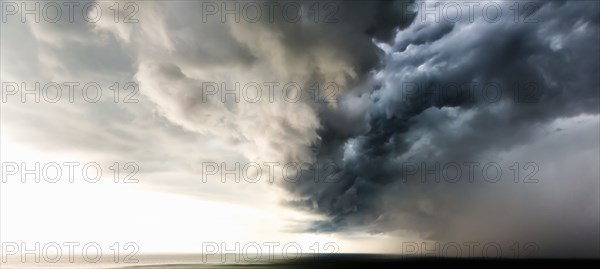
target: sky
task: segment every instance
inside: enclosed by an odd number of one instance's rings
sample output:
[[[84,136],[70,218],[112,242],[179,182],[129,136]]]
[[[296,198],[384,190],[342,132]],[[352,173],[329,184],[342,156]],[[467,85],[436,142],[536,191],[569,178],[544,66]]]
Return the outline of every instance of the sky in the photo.
[[[200,253],[207,242],[225,243],[230,247],[256,242],[298,243],[305,253],[317,244],[320,252],[417,254],[435,253],[461,256],[546,257],[598,257],[600,250],[600,4],[595,1],[120,1],[23,2],[2,0],[0,76],[2,84],[0,157],[2,164],[0,241],[31,246],[51,242],[97,242],[106,252],[115,243],[134,242],[141,253]],[[469,243],[478,245],[474,252],[468,252]]]

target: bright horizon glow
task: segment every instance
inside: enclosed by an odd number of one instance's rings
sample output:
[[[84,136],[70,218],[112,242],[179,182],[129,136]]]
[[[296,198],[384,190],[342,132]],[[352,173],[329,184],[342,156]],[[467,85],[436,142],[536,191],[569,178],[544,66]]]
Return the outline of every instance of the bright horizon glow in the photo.
[[[7,183],[1,183],[1,214],[0,225],[3,242],[23,242],[32,247],[35,242],[45,243],[52,242],[96,242],[105,249],[117,242],[121,243],[134,242],[140,246],[140,253],[202,253],[202,242],[224,243],[233,248],[236,242],[242,244],[253,242],[261,244],[269,242],[298,243],[304,252],[311,252],[310,248],[316,243],[322,245],[334,241],[339,247],[339,253],[355,253],[363,250],[366,243],[374,253],[385,251],[385,235],[372,237],[358,244],[335,235],[289,232],[287,227],[292,221],[309,220],[312,216],[291,210],[278,204],[280,191],[273,191],[274,197],[263,197],[265,207],[259,208],[241,204],[222,201],[204,200],[186,195],[157,191],[155,187],[143,183],[142,177],[137,184],[114,183],[107,172],[98,183],[87,183],[80,177],[76,177],[74,183],[69,183],[65,175],[58,183],[34,182],[34,177],[29,177],[26,184],[22,184],[17,176],[9,176]],[[2,162],[25,162],[30,165],[37,161],[42,165],[49,162],[87,162],[82,156],[70,155],[56,155],[31,149],[12,141],[9,136],[2,134]]]

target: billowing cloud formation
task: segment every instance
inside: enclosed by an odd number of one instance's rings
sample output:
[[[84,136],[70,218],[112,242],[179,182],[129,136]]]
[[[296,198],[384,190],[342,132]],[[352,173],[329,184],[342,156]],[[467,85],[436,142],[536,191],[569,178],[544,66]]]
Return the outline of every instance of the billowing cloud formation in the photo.
[[[321,127],[317,108],[324,105],[315,102],[311,85],[337,85],[335,95],[365,79],[364,75],[378,66],[381,53],[371,39],[386,40],[393,36],[394,27],[408,25],[409,17],[403,16],[402,6],[389,2],[347,2],[335,3],[340,15],[330,23],[305,17],[299,22],[292,22],[283,12],[275,12],[273,16],[254,23],[244,21],[236,22],[234,16],[224,17],[206,15],[207,2],[181,4],[164,2],[140,3],[140,19],[151,23],[144,23],[139,26],[131,25],[99,24],[99,29],[111,30],[126,43],[139,47],[137,79],[142,93],[151,99],[168,119],[192,131],[220,136],[232,147],[242,151],[248,159],[268,161],[313,161],[311,146],[318,143],[319,137],[316,131]],[[242,89],[247,85],[259,85],[262,97],[258,102],[236,102],[232,96],[222,95],[227,90],[234,91],[237,83]],[[301,99],[291,102],[282,102],[283,89],[302,89]],[[306,12],[313,5],[323,3],[302,1],[298,8]],[[269,96],[279,101],[270,101]]]
[[[599,158],[592,150],[588,160],[580,159],[580,164],[552,163],[565,159],[558,157],[551,161],[544,154],[528,157],[543,169],[550,169],[554,165],[574,170],[560,178],[557,174],[548,175],[536,187],[513,184],[495,184],[484,186],[443,181],[436,183],[432,174],[424,184],[422,177],[426,169],[434,169],[435,165],[460,164],[463,172],[462,181],[466,179],[464,162],[503,162],[504,182],[513,160],[523,159],[509,153],[525,145],[531,146],[551,138],[544,130],[557,120],[582,114],[597,115],[599,111],[599,20],[597,4],[578,2],[537,3],[535,12],[522,17],[505,16],[492,23],[476,7],[472,23],[463,15],[464,20],[452,22],[443,19],[439,22],[418,16],[408,28],[400,30],[391,45],[381,44],[386,53],[385,67],[375,76],[380,87],[370,93],[366,118],[361,114],[354,121],[365,123],[364,128],[353,133],[339,132],[337,116],[326,117],[319,134],[323,140],[317,159],[321,163],[335,162],[339,168],[334,176],[336,183],[316,182],[308,177],[300,183],[289,184],[288,189],[302,198],[291,201],[293,205],[326,215],[330,219],[314,224],[312,231],[334,231],[361,228],[373,232],[388,232],[406,229],[415,231],[432,240],[522,240],[526,238],[543,243],[542,252],[555,255],[598,255],[598,173],[596,168],[589,170]],[[580,190],[581,200],[553,200],[558,191],[549,187],[550,182],[563,186],[568,193],[574,185],[586,185]],[[597,151],[597,130],[592,128],[586,142]],[[513,2],[500,2],[503,11],[508,11]],[[428,10],[436,10],[435,3],[424,3]],[[583,212],[574,215],[571,210],[580,206]],[[474,181],[483,182],[481,175],[474,174]],[[433,173],[443,177],[443,169]],[[514,199],[515,204],[505,203],[507,199]],[[598,117],[593,117],[590,122],[597,123]],[[520,196],[536,195],[538,199]],[[536,22],[526,22],[535,16]],[[548,209],[547,202],[556,206]],[[569,216],[561,221],[559,215]],[[508,207],[515,210],[503,213]],[[420,170],[415,174],[415,163]],[[499,219],[498,214],[509,214]]]
[[[375,1],[339,1],[339,22],[319,23],[309,20],[292,23],[279,14],[270,21],[248,22],[222,21],[219,15],[203,22],[203,2],[140,2],[140,25],[99,24],[98,30],[110,30],[125,44],[137,49],[137,79],[142,93],[154,103],[164,117],[190,131],[218,137],[249,160],[291,162],[335,163],[337,168],[330,183],[307,176],[297,182],[282,184],[291,194],[289,205],[322,215],[327,219],[309,225],[308,231],[326,232],[354,230],[385,232],[413,231],[427,239],[442,241],[455,240],[526,240],[540,242],[543,253],[549,255],[598,255],[598,169],[597,142],[599,53],[598,36],[600,24],[598,4],[591,2],[534,2],[534,9],[521,7],[516,15],[510,13],[516,2],[497,2],[504,15],[491,19],[482,12],[482,5],[461,19],[421,17],[422,9],[415,15],[401,2]],[[429,167],[451,163],[472,163],[500,162],[504,173],[499,184],[426,182],[406,164],[425,164]],[[255,103],[222,100],[221,91],[240,85],[265,82],[298,83],[303,95],[297,102],[282,101],[281,91],[275,91],[275,103],[263,98]],[[526,163],[537,163],[541,182],[531,185],[513,184],[510,167],[516,161],[521,169]],[[309,84],[333,82],[340,86],[335,105],[315,102],[310,93]],[[570,128],[570,137],[580,137],[576,142],[557,137],[564,128]],[[439,11],[444,3],[424,2],[422,8]],[[578,161],[560,156],[548,157],[550,152],[564,152]],[[579,195],[578,199],[564,198],[563,193]],[[219,94],[213,94],[214,82],[221,87]],[[309,9],[312,3],[301,1],[303,8]],[[474,182],[484,182],[481,175],[475,175]],[[268,87],[262,87],[262,96],[268,96]],[[569,143],[567,148],[556,144]]]

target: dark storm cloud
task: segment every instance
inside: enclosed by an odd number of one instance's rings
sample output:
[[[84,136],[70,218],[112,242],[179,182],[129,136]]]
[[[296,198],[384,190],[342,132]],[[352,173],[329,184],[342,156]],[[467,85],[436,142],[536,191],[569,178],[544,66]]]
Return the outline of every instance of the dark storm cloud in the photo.
[[[278,12],[271,22],[264,18],[256,23],[233,21],[232,15],[223,23],[219,14],[203,22],[201,2],[177,1],[140,1],[139,25],[97,23],[97,31],[110,30],[125,49],[136,56],[133,64],[141,93],[165,119],[191,133],[214,138],[219,150],[240,152],[241,158],[253,161],[316,162],[327,169],[316,182],[309,172],[298,182],[282,185],[292,195],[287,204],[325,217],[306,228],[312,232],[364,231],[397,235],[406,230],[425,239],[469,241],[527,240],[539,242],[546,255],[596,255],[598,229],[598,131],[599,13],[598,2],[537,1],[534,9],[523,10],[516,19],[511,11],[516,2],[481,2],[474,15],[453,23],[444,18],[437,22],[409,11],[407,1],[336,1],[336,20],[328,22],[305,19],[294,23]],[[342,88],[335,104],[315,103],[310,97],[296,102],[223,103],[217,95],[208,101],[202,100],[202,82],[236,82],[262,81],[336,82]],[[486,184],[421,182],[420,174],[410,174],[405,164],[443,165],[450,162],[500,162],[506,173],[499,184]],[[539,164],[541,182],[531,185],[511,184],[509,165],[517,161],[522,165],[532,161]],[[498,3],[503,12],[498,21],[491,22],[482,17],[481,6],[486,3]],[[295,3],[308,11],[314,6],[312,1],[279,1],[280,5]],[[38,35],[38,39],[54,41],[50,36]],[[437,2],[425,2],[430,11]],[[438,1],[438,5],[463,2]],[[330,163],[335,163],[337,168],[332,174]],[[474,182],[483,182],[479,174]]]
[[[285,186],[299,198],[289,201],[291,205],[327,216],[328,220],[314,223],[309,230],[322,232],[351,230],[358,227],[373,232],[389,232],[405,229],[415,231],[432,240],[453,240],[469,238],[459,231],[471,229],[470,238],[498,240],[530,237],[542,242],[547,254],[576,255],[598,255],[598,229],[597,172],[570,170],[573,178],[557,178],[561,185],[586,184],[581,200],[568,202],[551,210],[532,200],[514,198],[525,203],[513,215],[505,231],[488,220],[500,212],[490,205],[504,205],[503,195],[478,196],[483,193],[505,190],[504,194],[540,194],[530,187],[526,190],[503,185],[491,191],[474,184],[421,183],[419,176],[406,176],[402,163],[458,163],[487,160],[493,161],[504,153],[546,138],[540,130],[554,121],[583,114],[597,115],[599,111],[599,14],[598,2],[574,1],[540,3],[533,15],[538,21],[534,23],[515,22],[513,16],[492,24],[479,17],[472,23],[461,21],[457,23],[420,21],[416,19],[409,27],[400,31],[386,58],[385,67],[375,76],[381,78],[370,95],[367,117],[355,117],[357,123],[366,122],[363,128],[355,128],[353,133],[336,123],[339,115],[323,112],[320,144],[316,150],[318,163],[336,163],[338,169],[333,177],[335,182],[314,182],[313,177]],[[582,203],[592,212],[572,214],[568,220],[556,218]],[[501,96],[492,100],[479,90],[489,86],[500,90]],[[473,203],[490,206],[487,210],[470,215],[463,212],[474,212]],[[462,217],[468,228],[452,225]],[[590,237],[568,235],[576,229]],[[514,2],[501,2],[505,11]],[[550,150],[532,158],[545,158]],[[597,139],[588,146],[597,149]],[[539,225],[537,229],[532,229],[528,222]],[[553,192],[542,185],[537,189]]]

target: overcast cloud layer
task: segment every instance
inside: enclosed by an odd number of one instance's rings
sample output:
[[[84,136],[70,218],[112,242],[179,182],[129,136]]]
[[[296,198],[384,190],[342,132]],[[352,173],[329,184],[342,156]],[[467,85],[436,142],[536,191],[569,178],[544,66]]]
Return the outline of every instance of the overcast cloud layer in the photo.
[[[471,15],[461,1],[463,12],[461,20],[445,18],[422,17],[422,8],[436,10],[435,1],[415,2],[421,9],[415,9],[406,1],[354,1],[334,2],[339,9],[336,22],[325,23],[308,20],[292,23],[278,12],[271,22],[221,21],[218,15],[203,21],[202,2],[182,1],[139,1],[138,24],[115,24],[109,15],[97,23],[20,24],[14,21],[3,28],[3,81],[97,81],[108,88],[118,76],[138,82],[141,102],[135,105],[114,104],[109,101],[90,107],[77,102],[58,109],[50,104],[27,104],[34,112],[19,104],[3,103],[3,112],[15,116],[3,119],[3,128],[12,127],[11,134],[39,147],[55,149],[71,144],[78,151],[101,155],[129,156],[149,167],[201,173],[200,161],[307,162],[321,168],[321,178],[315,182],[314,171],[304,171],[297,182],[277,181],[275,188],[282,188],[290,195],[282,202],[291,209],[315,213],[321,220],[290,227],[294,232],[329,233],[380,233],[445,242],[537,242],[541,256],[598,256],[600,232],[599,176],[600,98],[600,7],[596,1],[530,1],[535,8],[509,14],[515,2],[497,2],[504,14],[491,23],[482,13],[483,2]],[[263,97],[257,102],[222,102],[220,94],[209,94],[209,83],[223,83],[232,90],[236,83],[297,82],[304,91],[299,101],[287,101],[275,90],[275,102]],[[459,164],[463,173],[458,182],[436,181],[415,170],[423,164],[430,169],[451,163]],[[339,86],[331,102],[316,102],[309,85],[333,83]],[[503,176],[495,183],[487,182],[480,170],[487,162],[501,166]],[[537,183],[514,182],[512,166],[516,161],[523,175],[533,171]],[[156,180],[157,186],[178,185],[174,192],[196,193],[184,182]],[[479,162],[472,179],[468,182],[466,163]],[[308,9],[313,1],[289,1]],[[48,118],[37,126],[29,125],[41,117]],[[47,132],[36,132],[41,124]],[[261,96],[269,96],[266,86]]]

